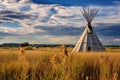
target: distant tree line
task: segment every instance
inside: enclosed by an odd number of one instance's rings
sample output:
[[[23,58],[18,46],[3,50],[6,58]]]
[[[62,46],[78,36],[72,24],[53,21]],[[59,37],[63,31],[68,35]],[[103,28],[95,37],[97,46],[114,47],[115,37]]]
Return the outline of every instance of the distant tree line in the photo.
[[[23,42],[25,43],[21,43],[20,46],[23,47],[29,46],[29,43],[27,42]]]

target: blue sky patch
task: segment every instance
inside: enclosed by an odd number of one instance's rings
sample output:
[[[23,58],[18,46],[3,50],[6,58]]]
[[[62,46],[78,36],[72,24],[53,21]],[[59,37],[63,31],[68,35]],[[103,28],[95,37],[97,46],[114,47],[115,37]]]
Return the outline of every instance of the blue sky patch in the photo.
[[[0,24],[0,26],[3,26],[12,28],[16,28],[21,27],[19,22],[4,22]]]

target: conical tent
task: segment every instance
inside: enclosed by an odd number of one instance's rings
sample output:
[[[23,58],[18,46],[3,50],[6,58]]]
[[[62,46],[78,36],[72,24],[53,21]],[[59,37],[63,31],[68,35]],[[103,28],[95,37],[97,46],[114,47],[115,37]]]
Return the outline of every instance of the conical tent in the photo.
[[[74,48],[72,52],[88,51],[105,51],[105,50],[97,36],[93,29],[91,25],[91,23],[98,11],[98,9],[90,9],[90,8],[87,10],[85,10],[84,8],[81,10],[82,14],[86,20],[87,21],[87,25],[85,29],[77,43]]]

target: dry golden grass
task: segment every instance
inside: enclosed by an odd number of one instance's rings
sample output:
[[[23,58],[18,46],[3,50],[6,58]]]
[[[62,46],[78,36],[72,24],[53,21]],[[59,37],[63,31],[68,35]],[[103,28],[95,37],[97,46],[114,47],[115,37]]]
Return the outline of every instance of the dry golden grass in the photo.
[[[0,48],[0,80],[120,80],[120,49],[107,49],[107,51],[105,52],[98,52],[80,53],[71,53],[72,48],[68,48],[68,56],[65,56],[62,51],[61,48],[51,48],[47,47],[49,48],[41,48],[33,50],[26,50],[24,55],[21,55],[19,51],[19,48],[8,48],[6,49]]]

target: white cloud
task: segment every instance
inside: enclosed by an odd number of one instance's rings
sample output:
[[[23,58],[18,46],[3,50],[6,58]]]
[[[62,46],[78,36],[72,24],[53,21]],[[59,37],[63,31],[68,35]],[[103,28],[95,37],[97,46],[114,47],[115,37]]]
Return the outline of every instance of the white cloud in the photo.
[[[26,3],[33,2],[31,0],[19,0],[20,3]]]
[[[30,0],[0,0],[0,2],[8,3],[12,3],[17,2],[24,3],[33,2]]]
[[[31,20],[35,22],[35,24],[31,26],[38,26],[36,25],[45,26],[51,25],[49,26],[65,25],[78,26],[80,25],[80,21],[81,15],[79,13],[81,12],[76,12],[80,9],[76,7],[66,7],[55,5],[41,5],[40,3],[40,5],[32,3],[26,4],[28,3],[17,3],[13,5],[13,3],[1,3],[2,6],[5,6],[5,9],[8,10],[19,12],[23,13],[27,15],[31,15],[35,17],[35,18],[30,19],[26,19],[24,20],[27,25]],[[20,20],[17,20],[19,23]],[[14,18],[15,22],[16,20],[16,18],[15,20]]]
[[[66,26],[70,25],[68,26],[80,27],[85,25],[86,23],[85,19],[83,19],[83,15],[82,17],[80,10],[81,8],[76,6],[68,7],[66,7],[58,5],[46,5],[30,3],[29,4],[27,3],[19,3],[20,2],[21,2],[20,0],[18,3],[1,3],[0,4],[3,8],[4,5],[4,9],[1,10],[8,10],[21,13],[27,15],[31,15],[32,18],[30,19],[26,18],[23,20],[18,19],[14,18],[11,18],[15,21],[17,21],[21,23],[21,25],[25,24],[29,26],[56,26],[60,25],[62,26]],[[120,6],[108,6],[105,8],[101,6],[92,6],[98,8],[99,10],[98,15],[101,15],[96,17],[95,18],[94,23],[111,23],[112,20],[112,23],[119,23],[120,19],[120,18],[117,17],[120,15],[120,8],[119,8]],[[23,2],[28,2],[31,0],[22,0],[22,1]]]
[[[0,0],[0,2],[4,2],[9,3],[17,2],[17,0]]]
[[[115,38],[117,39],[113,39],[115,40],[113,41],[120,42],[120,38]]]
[[[0,0],[0,22],[12,21],[16,21],[19,22],[22,27],[18,28],[12,28],[6,27],[4,26],[0,27],[0,31],[3,32],[12,33],[21,35],[25,35],[34,34],[40,32],[46,32],[43,30],[39,30],[35,28],[36,26],[43,27],[57,27],[59,26],[64,27],[69,26],[76,27],[80,27],[85,26],[86,22],[82,15],[80,11],[81,7],[76,6],[68,7],[63,6],[59,5],[50,5],[36,4],[31,2],[31,0],[20,0],[18,3],[17,0]],[[93,24],[96,23],[120,23],[120,17],[119,19],[120,11],[120,5],[108,6],[94,6],[93,4],[93,7],[95,7],[99,9],[99,11],[93,22]],[[58,37],[54,36],[56,37],[50,37],[47,39],[51,42],[55,43],[59,42],[60,44],[63,40],[63,43],[67,42],[74,43],[76,42],[74,42],[76,38],[77,37],[72,37],[66,36],[62,37]],[[6,12],[3,11],[8,11],[8,13]],[[48,35],[50,34],[45,34]],[[119,2],[118,0],[117,2]]]
[[[114,5],[112,6],[92,6],[95,7],[98,9],[99,9],[99,11],[97,15],[94,20],[95,23],[112,23],[110,22],[115,23],[119,23],[120,21],[119,14],[120,16],[120,7],[119,9],[120,5]]]

